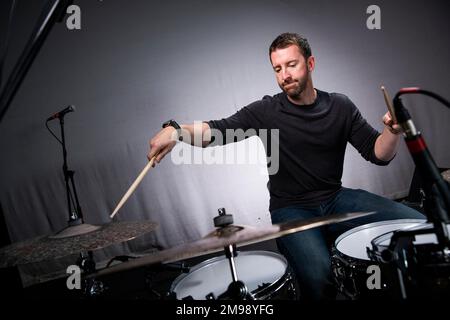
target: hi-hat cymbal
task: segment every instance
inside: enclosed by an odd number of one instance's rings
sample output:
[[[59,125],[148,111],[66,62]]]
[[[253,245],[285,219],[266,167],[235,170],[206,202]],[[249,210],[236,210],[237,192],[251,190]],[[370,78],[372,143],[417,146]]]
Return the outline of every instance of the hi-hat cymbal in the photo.
[[[217,230],[209,234],[205,237],[199,240],[157,252],[153,254],[135,259],[101,270],[94,274],[87,276],[92,277],[106,275],[112,273],[160,263],[168,263],[204,255],[223,250],[224,247],[235,244],[243,246],[284,236],[292,233],[299,232],[318,227],[374,214],[376,212],[352,212],[354,213],[335,214],[325,217],[319,217],[308,219],[290,221],[285,223],[277,224],[261,227],[243,226],[231,225]]]
[[[131,240],[145,233],[155,230],[157,226],[157,223],[146,221],[122,221],[96,226],[84,224],[69,227],[54,235],[40,237],[20,242],[14,243],[6,247],[0,248],[0,268],[39,262],[46,260],[51,260],[61,258],[73,254],[77,254],[83,251],[91,251],[106,247],[112,244]]]

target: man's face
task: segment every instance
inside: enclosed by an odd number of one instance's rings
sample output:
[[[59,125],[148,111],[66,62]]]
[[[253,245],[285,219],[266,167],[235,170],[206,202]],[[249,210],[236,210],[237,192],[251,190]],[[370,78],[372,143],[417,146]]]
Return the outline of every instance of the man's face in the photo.
[[[298,46],[294,45],[291,45],[282,49],[278,49],[272,52],[270,56],[273,68],[275,72],[278,84],[283,91],[292,98],[297,98],[305,89],[308,81],[311,81],[310,74],[314,67],[314,57],[311,56],[306,62]]]

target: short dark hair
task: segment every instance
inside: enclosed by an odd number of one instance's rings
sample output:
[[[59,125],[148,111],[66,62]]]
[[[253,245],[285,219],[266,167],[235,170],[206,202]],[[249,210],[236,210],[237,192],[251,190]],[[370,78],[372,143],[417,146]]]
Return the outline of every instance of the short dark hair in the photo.
[[[286,48],[291,45],[295,45],[298,46],[306,61],[311,55],[311,49],[307,39],[296,33],[282,33],[274,40],[270,46],[269,51],[269,58],[271,54],[274,50]]]

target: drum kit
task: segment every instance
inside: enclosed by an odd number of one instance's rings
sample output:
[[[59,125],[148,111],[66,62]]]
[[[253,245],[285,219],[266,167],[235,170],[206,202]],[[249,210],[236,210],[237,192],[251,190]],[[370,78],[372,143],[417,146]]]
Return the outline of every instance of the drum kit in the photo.
[[[216,257],[205,261],[190,269],[189,273],[183,274],[173,282],[170,291],[176,298],[211,299],[293,299],[298,295],[293,275],[285,258],[278,253],[266,251],[241,252],[236,250],[236,245],[243,246],[277,238],[285,235],[373,214],[373,212],[358,212],[334,215],[323,218],[293,221],[261,227],[234,225],[231,217],[222,209],[214,221],[217,229],[197,241],[160,251],[98,270],[82,268],[87,262],[79,263],[83,273],[84,285],[95,285],[95,288],[84,288],[83,292],[88,293],[89,297],[101,295],[99,281],[103,277],[140,267],[157,268],[179,261],[225,250],[227,257]],[[157,223],[145,221],[134,221],[132,222],[114,222],[100,226],[84,225],[69,227],[54,235],[35,238],[0,248],[0,268],[12,267],[47,261],[64,257],[73,254],[85,254],[113,244],[128,241],[148,232],[155,231]],[[255,264],[260,267],[255,269]]]
[[[213,257],[195,265],[175,278],[164,297],[172,299],[219,300],[295,300],[301,298],[295,278],[287,260],[279,253],[268,251],[237,251],[236,246],[244,246],[307,230],[369,215],[375,212],[356,212],[303,220],[298,220],[262,227],[233,225],[232,217],[222,209],[214,220],[216,229],[199,240],[156,252],[98,270],[84,270],[83,279],[86,286],[95,284],[95,288],[85,288],[83,297],[101,296],[104,287],[100,285],[102,278],[140,267],[155,269],[194,257],[200,257],[225,250],[225,255]],[[399,298],[406,292],[409,297],[424,294],[448,294],[450,287],[450,253],[447,248],[440,248],[432,225],[424,220],[408,220],[404,219],[372,223],[349,230],[337,238],[332,247],[331,254],[332,273],[338,291],[348,299],[383,298]],[[17,243],[0,249],[1,268],[59,258],[70,254],[93,251],[111,244],[128,241],[138,236],[156,230],[157,224],[146,221],[114,222],[94,228],[88,228],[88,232],[74,232],[73,226],[58,234]],[[367,271],[370,266],[378,266],[381,271],[381,286],[374,291],[367,285],[370,275]],[[401,232],[408,234],[407,243],[403,244]]]

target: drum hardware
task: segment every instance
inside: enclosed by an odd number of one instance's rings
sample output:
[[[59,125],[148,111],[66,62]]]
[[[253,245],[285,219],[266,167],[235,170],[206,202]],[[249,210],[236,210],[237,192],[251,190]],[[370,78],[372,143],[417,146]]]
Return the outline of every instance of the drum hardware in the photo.
[[[82,279],[82,292],[85,297],[91,298],[95,298],[100,296],[108,289],[101,280],[100,282],[94,278],[88,279]],[[82,251],[77,259],[76,263],[80,268],[84,274],[92,274],[96,272],[96,264],[93,256],[93,252],[90,250],[88,251]]]
[[[180,274],[188,274],[191,268],[184,262],[178,262],[176,263],[158,264],[147,267],[146,270],[145,281],[147,289],[153,296],[154,299],[159,300],[177,300],[175,292],[171,292],[166,288],[162,289],[157,287],[161,280],[161,272],[175,272],[179,275]]]
[[[399,230],[394,232],[391,238],[389,233],[373,240],[372,250],[370,250],[373,260],[391,266],[392,270],[396,270],[397,279],[396,284],[402,299],[424,297],[428,298],[433,297],[435,298],[450,297],[450,251],[448,246],[443,245],[438,239],[435,229],[429,223],[426,227],[416,228],[409,230]],[[390,242],[388,247],[383,246],[383,241],[390,236]],[[422,240],[434,235],[434,240]],[[445,225],[446,232],[450,229],[450,225]]]
[[[225,253],[225,257],[228,262],[228,268],[225,267],[223,258],[219,257],[213,258],[202,263],[194,267],[193,273],[177,277],[170,291],[177,298],[184,300],[204,299],[209,300],[256,300],[276,296],[277,291],[281,292],[284,286],[296,297],[295,285],[291,282],[287,285],[288,281],[292,281],[292,276],[283,268],[283,277],[276,276],[277,280],[273,286],[268,282],[258,283],[256,290],[251,291],[245,281],[255,282],[255,278],[249,277],[249,270],[245,267],[249,260],[245,258],[263,254],[259,253],[251,253],[245,252],[236,260],[235,258],[239,256],[235,244],[229,244],[223,248]],[[220,208],[218,216],[214,217],[215,234],[225,234],[231,230],[226,228],[233,224],[233,219],[232,215],[226,213],[225,208]],[[215,283],[210,283],[204,278],[208,278],[208,274],[217,277]],[[238,267],[243,271],[242,278],[238,278]],[[228,278],[226,274],[230,271],[231,281],[220,281]],[[214,291],[204,292],[207,287],[217,289]],[[259,259],[269,259],[269,257],[264,257],[260,256]],[[274,270],[270,270],[275,274],[278,273]],[[205,273],[203,277],[201,273]],[[252,283],[252,287],[256,286]]]
[[[232,280],[228,287],[226,291],[218,295],[217,299],[222,300],[255,300],[254,296],[248,289],[244,282],[238,279],[238,277],[234,258],[237,256],[236,245],[234,244],[230,244],[224,247],[225,256],[228,260]],[[233,219],[232,215],[226,213],[225,207],[218,209],[218,216],[214,217],[214,225],[219,233],[224,230],[228,226],[233,224]],[[216,296],[212,291],[205,296],[205,299],[210,300],[216,300]]]
[[[232,281],[225,292],[218,296],[218,299],[245,300],[255,300],[254,296],[249,291],[247,287],[244,282],[238,279],[235,263],[234,257],[236,257],[238,253],[237,253],[235,244],[231,244],[224,247],[225,255],[229,262],[230,269],[232,278]],[[226,214],[225,208],[218,209],[219,215],[214,218],[214,226],[220,230],[233,223],[233,219],[232,215]],[[211,298],[215,296],[207,295]]]
[[[255,298],[251,292],[248,289],[244,282],[238,279],[237,274],[234,258],[237,254],[236,247],[235,245],[230,245],[224,248],[226,256],[229,262],[232,277],[232,281],[229,285],[226,291],[218,296],[218,300],[255,300]]]
[[[91,251],[85,251],[81,252],[79,257],[77,261],[77,265],[83,270],[83,272],[87,274],[94,273],[96,270],[96,264],[93,257],[93,252]]]
[[[333,246],[331,259],[333,275],[336,286],[341,293],[349,299],[405,299],[421,297],[435,297],[450,296],[450,249],[446,246],[442,246],[437,237],[432,223],[427,223],[425,219],[401,219],[395,220],[375,222],[357,227],[346,232],[337,238]],[[367,282],[370,275],[367,273],[368,267],[374,265],[379,266],[381,287],[374,289],[368,287]],[[450,225],[446,225],[446,230],[450,232]]]
[[[220,210],[219,216],[225,216],[214,220],[219,223],[225,221],[223,225],[199,240],[133,259],[98,270],[94,273],[85,275],[85,279],[96,279],[116,273],[141,267],[147,267],[150,271],[159,269],[176,262],[228,249],[230,258],[226,258],[227,266],[223,263],[224,259],[216,258],[212,259],[191,269],[184,278],[188,281],[200,274],[199,281],[204,281],[206,277],[201,274],[205,269],[213,269],[218,268],[222,270],[213,282],[219,280],[220,275],[232,276],[231,281],[227,281],[216,291],[212,293],[209,287],[199,295],[192,298],[199,299],[227,298],[240,299],[276,299],[280,297],[292,297],[298,294],[293,275],[290,271],[286,259],[280,255],[272,252],[242,252],[236,256],[236,245],[245,245],[273,239],[289,234],[302,231],[321,226],[366,216],[376,212],[357,212],[331,215],[326,217],[319,217],[260,227],[232,225],[224,210]],[[188,298],[192,294],[177,295],[175,289],[166,294],[156,294],[160,299]],[[153,286],[151,277],[147,283],[152,292]],[[256,270],[254,265],[249,267],[248,263],[253,263],[258,262]],[[235,274],[231,272],[233,263]],[[270,267],[270,271],[262,267]],[[181,285],[187,285],[180,280]],[[237,283],[230,286],[230,282]]]
[[[370,249],[373,239],[378,239],[380,236],[399,229],[407,229],[422,225],[427,221],[424,219],[399,219],[371,223],[351,229],[339,236],[335,241],[332,247],[331,254],[331,263],[333,279],[337,290],[348,299],[355,300],[368,298],[373,299],[378,299],[395,298],[393,291],[393,283],[396,279],[396,275],[389,266],[373,259],[371,250]],[[380,288],[372,289],[368,287],[367,282],[369,277],[368,268],[376,264],[380,269]],[[389,238],[383,240],[388,241]]]

